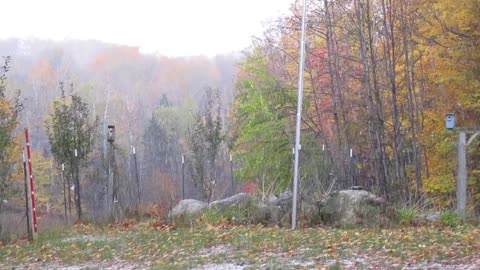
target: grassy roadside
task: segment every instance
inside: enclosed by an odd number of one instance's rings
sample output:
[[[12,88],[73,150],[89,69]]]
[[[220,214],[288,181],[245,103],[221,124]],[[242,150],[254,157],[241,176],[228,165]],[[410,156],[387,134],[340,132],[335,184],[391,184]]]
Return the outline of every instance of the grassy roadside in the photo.
[[[38,241],[32,244],[24,241],[17,241],[0,247],[0,268],[9,268],[13,266],[41,268],[46,267],[52,268],[85,263],[108,261],[127,261],[142,268],[165,269],[188,269],[207,264],[232,263],[249,267],[253,269],[266,264],[283,269],[303,269],[329,267],[341,269],[350,266],[361,269],[376,265],[381,268],[399,269],[403,266],[428,261],[459,263],[471,260],[480,253],[480,227],[403,227],[384,229],[361,228],[350,229],[312,228],[295,231],[278,228],[267,228],[260,226],[205,226],[174,228],[152,221],[113,227],[96,227],[92,225],[77,225],[72,228],[59,229],[41,232]]]

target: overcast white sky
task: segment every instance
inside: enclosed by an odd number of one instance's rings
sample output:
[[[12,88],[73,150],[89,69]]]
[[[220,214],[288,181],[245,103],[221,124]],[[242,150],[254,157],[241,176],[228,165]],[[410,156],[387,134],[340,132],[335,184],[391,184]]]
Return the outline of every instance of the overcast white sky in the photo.
[[[211,56],[220,53],[227,53],[241,50],[250,45],[252,36],[261,34],[263,27],[262,23],[276,18],[280,15],[289,13],[289,7],[296,0],[74,0],[8,0],[2,2],[0,39],[15,37],[20,38],[44,38],[57,40],[70,39],[94,39],[117,44],[140,46],[142,51],[171,56],[183,56],[203,54]]]

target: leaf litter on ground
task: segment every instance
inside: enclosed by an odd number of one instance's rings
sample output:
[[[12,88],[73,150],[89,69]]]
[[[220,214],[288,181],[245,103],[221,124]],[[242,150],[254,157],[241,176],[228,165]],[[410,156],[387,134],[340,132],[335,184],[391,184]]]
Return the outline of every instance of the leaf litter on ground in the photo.
[[[218,225],[199,225],[195,227],[174,226],[155,221],[99,227],[91,225],[76,225],[70,228],[41,232],[37,241],[31,244],[23,240],[19,240],[0,246],[0,269],[77,269],[156,269],[256,269],[260,268],[283,269],[420,269],[428,268],[441,269],[480,269],[480,228],[468,226],[454,228],[430,226],[420,227],[398,227],[385,229],[363,228],[346,229],[328,228],[308,228],[295,231],[276,227]]]

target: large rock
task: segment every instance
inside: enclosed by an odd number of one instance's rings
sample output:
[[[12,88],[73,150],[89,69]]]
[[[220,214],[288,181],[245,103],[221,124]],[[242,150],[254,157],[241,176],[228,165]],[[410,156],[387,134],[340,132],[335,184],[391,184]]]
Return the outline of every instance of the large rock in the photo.
[[[292,198],[293,196],[291,192],[285,192],[279,194],[276,196],[270,196],[268,201],[259,203],[257,211],[255,218],[256,218],[255,223],[261,223],[271,225],[278,225],[284,227],[288,227],[290,223],[291,217]]]
[[[427,213],[422,213],[418,215],[419,216],[415,218],[414,223],[415,224],[427,224],[432,223],[430,224],[437,223],[440,219],[441,213],[439,212],[425,212]]]
[[[385,213],[385,201],[371,193],[363,190],[343,190],[331,194],[320,202],[303,197],[299,198],[297,212],[298,226],[321,224],[346,227],[358,225],[380,225],[389,221]],[[199,216],[205,211],[209,209],[220,211],[233,207],[240,210],[247,222],[254,223],[260,223],[268,225],[278,225],[284,227],[289,227],[291,223],[292,207],[292,192],[286,192],[268,198],[267,200],[263,201],[247,193],[240,193],[224,199],[215,201],[209,204],[193,199],[182,200],[170,213],[171,217],[180,219]]]
[[[183,216],[183,217],[199,215],[203,212],[208,209],[208,204],[204,202],[192,199],[184,199],[186,200],[181,200],[178,204],[178,205],[173,208],[170,214],[171,217],[178,217]]]
[[[323,224],[344,227],[348,227],[358,225],[364,225],[371,226],[382,225],[388,222],[388,218],[386,212],[385,201],[381,198],[365,190],[341,190],[341,191],[330,194],[323,203],[323,205],[320,210],[320,214]]]
[[[254,224],[277,225],[281,225],[283,219],[285,215],[285,214],[280,207],[272,204],[261,202],[258,205],[256,210],[252,218],[251,222]]]
[[[236,206],[241,207],[247,207],[249,203],[251,203],[254,197],[247,193],[239,193],[224,199],[211,202],[209,206],[210,209],[220,210],[225,208],[228,207]]]
[[[269,201],[269,205],[270,204],[282,207],[286,207],[290,208],[292,204],[293,195],[292,192],[288,191],[286,192],[281,193],[277,196],[274,196],[270,197]]]
[[[255,223],[262,223],[270,225],[278,225],[282,227],[291,227],[291,222],[292,210],[293,196],[291,192],[285,192],[275,196],[271,196],[267,202],[260,203],[257,212]],[[318,216],[319,210],[318,205],[314,202],[312,202],[306,198],[299,198],[297,206],[297,219],[299,225],[312,225],[320,223]]]

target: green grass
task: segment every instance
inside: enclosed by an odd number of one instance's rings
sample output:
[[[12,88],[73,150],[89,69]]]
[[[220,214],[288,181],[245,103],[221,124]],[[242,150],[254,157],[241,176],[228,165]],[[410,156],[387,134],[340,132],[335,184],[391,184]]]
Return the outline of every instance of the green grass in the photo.
[[[397,211],[399,220],[400,223],[406,225],[412,225],[420,214],[418,210],[414,208],[402,208]]]
[[[326,269],[342,269],[342,260],[347,258],[364,257],[372,263],[387,267],[395,262],[404,263],[410,260],[429,260],[441,258],[460,258],[475,254],[480,254],[480,229],[472,227],[408,227],[385,229],[371,229],[367,228],[345,229],[308,228],[295,231],[279,228],[267,228],[260,226],[228,226],[224,225],[170,228],[165,226],[159,231],[153,222],[145,222],[128,227],[102,228],[89,225],[80,225],[70,228],[40,232],[38,240],[33,245],[25,241],[16,241],[0,247],[0,268],[8,268],[23,263],[41,268],[53,263],[57,265],[77,265],[81,263],[123,260],[154,269],[187,269],[207,263],[236,263],[256,268],[266,264],[277,265],[286,269],[307,267],[322,267],[326,265]],[[290,260],[305,262],[308,266],[287,266]],[[366,265],[359,264],[355,266],[360,269]]]
[[[451,227],[456,227],[462,224],[462,220],[460,216],[457,211],[451,210],[445,210],[441,212],[440,217],[440,221],[443,225]]]

